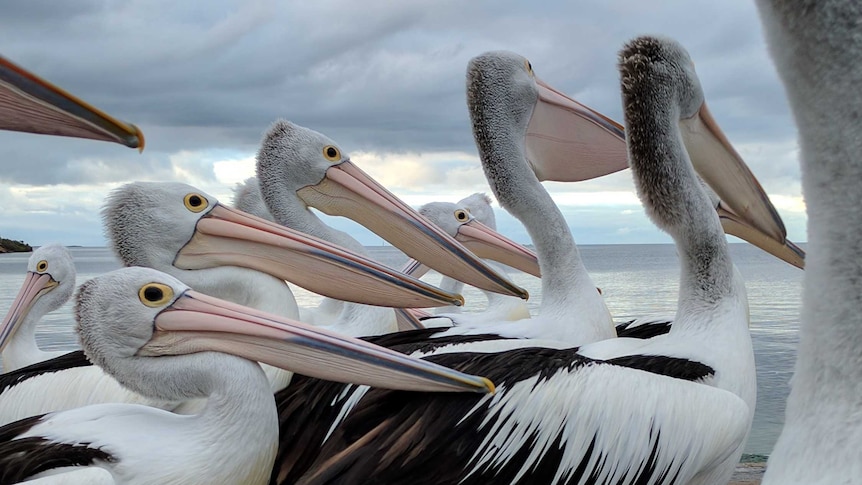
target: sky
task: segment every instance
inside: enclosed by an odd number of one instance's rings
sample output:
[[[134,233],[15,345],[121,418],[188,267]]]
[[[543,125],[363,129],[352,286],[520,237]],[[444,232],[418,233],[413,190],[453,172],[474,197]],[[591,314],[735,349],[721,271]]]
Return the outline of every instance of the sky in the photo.
[[[254,173],[254,156],[263,133],[274,120],[284,118],[329,135],[363,169],[413,207],[435,200],[456,201],[474,192],[490,192],[478,160],[465,103],[465,68],[470,58],[490,50],[510,50],[529,58],[538,77],[575,99],[622,122],[616,55],[624,42],[640,34],[659,34],[677,39],[690,51],[713,116],[763,185],[784,220],[790,240],[805,241],[805,207],[801,194],[796,133],[784,94],[767,51],[753,0],[621,0],[517,2],[509,1],[345,1],[211,0],[207,2],[178,2],[174,0],[31,0],[0,5],[0,54],[121,119],[140,126],[148,143],[143,153],[110,143],[0,131],[0,236],[37,245],[55,241],[70,245],[105,246],[99,213],[105,195],[114,188],[134,180],[184,181],[230,204],[234,185]],[[668,243],[672,241],[647,219],[635,193],[629,170],[583,183],[545,183],[580,244]],[[530,239],[518,221],[496,206],[498,230],[521,243]],[[382,240],[348,220],[326,217],[327,222],[352,233],[364,244],[381,244]]]

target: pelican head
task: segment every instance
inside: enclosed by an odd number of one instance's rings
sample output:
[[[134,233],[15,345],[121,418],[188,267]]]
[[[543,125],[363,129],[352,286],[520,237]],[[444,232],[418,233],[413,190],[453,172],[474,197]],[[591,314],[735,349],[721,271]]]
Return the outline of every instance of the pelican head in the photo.
[[[456,203],[442,202],[433,202],[426,204],[419,209],[419,213],[433,222],[451,236],[463,244],[479,257],[494,260],[538,277],[541,276],[537,256],[532,251],[496,232],[495,216],[490,205],[491,200],[486,194],[476,193]]]
[[[307,210],[305,206],[314,207],[328,214],[348,217],[368,228],[413,258],[442,273],[469,284],[490,291],[527,298],[527,291],[513,284],[447,234],[423,217],[354,165],[347,154],[329,138],[313,130],[282,120],[274,123],[265,136],[257,158],[257,170],[263,197],[276,220],[280,221],[293,219],[288,211]],[[285,199],[299,197],[304,207],[278,202]]]
[[[623,132],[622,126],[599,113],[562,94],[537,77],[529,61],[522,56],[508,51],[494,51],[472,58],[467,69],[468,106],[477,140],[489,139],[495,135],[495,125],[503,120],[513,120],[519,125],[509,130],[519,133],[518,144],[539,180],[568,181],[586,180],[621,170],[627,167]],[[503,207],[509,204],[502,192],[492,185],[495,195]],[[495,99],[493,105],[481,104],[478,100]],[[497,179],[487,174],[489,181]]]
[[[178,381],[156,385],[143,360],[164,368],[167,362],[178,362],[185,356],[209,352],[220,352],[268,364],[317,378],[403,390],[490,392],[494,386],[486,379],[464,374],[362,341],[197,293],[175,278],[150,268],[130,267],[104,274],[82,284],[77,295],[74,312],[83,349],[87,356],[126,386],[144,395],[159,398],[184,398],[201,397],[201,384],[181,373],[170,373]]]
[[[42,246],[35,250],[29,259],[25,279],[20,289],[0,327],[0,353],[4,349],[10,340],[25,323],[36,324],[35,320],[26,318],[30,315],[44,315],[61,307],[71,296],[75,286],[76,271],[71,254],[65,247],[59,244],[51,244]]]
[[[461,297],[446,292],[335,245],[225,206],[214,197],[186,184],[135,182],[120,187],[110,194],[102,211],[102,217],[107,237],[114,251],[126,266],[142,266],[190,271],[221,266],[236,266],[250,269],[292,282],[317,293],[343,300],[385,306],[438,306],[443,302],[463,303]]]
[[[497,229],[495,213],[491,205],[492,201],[491,197],[484,193],[478,192],[459,200],[456,204],[469,211],[472,216],[480,222],[489,227],[495,230]]]
[[[620,68],[623,89],[627,99],[642,103],[666,103],[670,99],[678,113],[673,114],[694,169],[719,198],[716,206],[725,232],[737,236],[798,267],[803,267],[804,257],[802,250],[786,239],[786,230],[780,216],[756,178],[729,142],[708,110],[700,83],[693,63],[685,49],[674,40],[645,36],[632,41],[620,52]],[[637,139],[644,139],[649,133],[630,138],[630,148],[637,150]],[[652,200],[653,207],[661,208],[663,204],[661,200]],[[636,122],[633,126],[651,126],[645,122]],[[630,110],[632,114],[648,110]]]

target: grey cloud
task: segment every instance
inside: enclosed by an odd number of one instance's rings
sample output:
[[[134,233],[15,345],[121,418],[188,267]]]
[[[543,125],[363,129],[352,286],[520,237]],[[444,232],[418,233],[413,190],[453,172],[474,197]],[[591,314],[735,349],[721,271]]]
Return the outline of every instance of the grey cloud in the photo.
[[[25,2],[8,2],[3,5],[3,14],[0,26],[13,25],[17,26],[34,24],[39,25],[44,25],[48,22],[69,22],[83,15],[90,14],[100,9],[103,2],[99,0],[77,0],[73,2],[57,2],[53,0],[29,0]]]
[[[526,54],[546,80],[619,118],[619,99],[614,55],[623,41],[641,32],[665,32],[688,44],[696,60],[704,66],[729,59],[743,62],[752,50],[762,53],[762,41],[752,5],[732,3],[717,6],[704,1],[680,10],[677,4],[647,7],[631,2],[547,3],[541,8],[515,3],[473,3],[467,7],[455,2],[417,2],[354,4],[332,2],[292,5],[269,2],[232,3],[224,1],[196,8],[163,2],[110,3],[55,22],[46,19],[44,32],[14,28],[13,22],[0,21],[4,33],[0,35],[8,54],[90,100],[139,123],[159,126],[229,128],[239,130],[241,142],[254,143],[270,120],[282,116],[315,125],[320,131],[337,131],[346,142],[364,148],[393,149],[472,149],[463,98],[463,74],[467,59],[487,49],[506,48]],[[751,91],[770,87],[761,82],[739,87]],[[736,70],[736,79],[753,80],[750,70],[744,76]],[[719,105],[724,93],[710,93]],[[750,96],[750,102],[764,102],[764,96]],[[771,72],[769,64],[761,61],[763,70]]]
[[[30,185],[49,185],[66,184],[70,185],[121,182],[132,180],[169,180],[174,178],[172,164],[170,160],[171,153],[150,150],[140,153],[111,144],[68,138],[57,138],[26,134],[0,132],[0,182]],[[201,160],[196,167],[196,176],[202,180],[214,180],[212,167]],[[189,149],[202,148],[203,144],[196,146],[192,143]]]
[[[201,4],[163,0],[94,0],[67,2],[42,0],[5,4],[0,20],[1,53],[116,116],[137,124],[146,132],[148,148],[143,155],[111,145],[77,140],[50,141],[45,137],[0,132],[0,182],[27,184],[114,182],[171,175],[170,154],[183,150],[223,150],[253,154],[264,130],[277,118],[284,117],[328,134],[346,149],[398,152],[458,151],[476,153],[464,101],[464,69],[469,58],[487,50],[508,49],[529,57],[538,75],[562,91],[621,122],[616,54],[624,41],[643,33],[661,34],[677,38],[691,51],[712,111],[732,141],[750,146],[794,139],[795,133],[783,92],[766,51],[754,5],[749,0],[668,2],[642,2],[631,0],[553,1],[540,4],[509,1],[458,2],[454,1],[297,2],[217,0]],[[796,164],[757,156],[749,160],[766,187],[779,189],[799,182]],[[200,162],[200,179],[212,180],[211,168]],[[596,183],[598,187],[631,187],[628,181]]]

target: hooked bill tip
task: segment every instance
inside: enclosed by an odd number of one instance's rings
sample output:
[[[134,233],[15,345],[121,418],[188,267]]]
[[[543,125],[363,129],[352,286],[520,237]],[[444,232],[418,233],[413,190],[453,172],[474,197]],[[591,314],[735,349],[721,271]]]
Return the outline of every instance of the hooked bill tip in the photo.
[[[486,388],[488,392],[486,393],[493,395],[496,393],[496,388],[493,382],[489,379],[484,377],[480,377],[480,378],[485,385]]]

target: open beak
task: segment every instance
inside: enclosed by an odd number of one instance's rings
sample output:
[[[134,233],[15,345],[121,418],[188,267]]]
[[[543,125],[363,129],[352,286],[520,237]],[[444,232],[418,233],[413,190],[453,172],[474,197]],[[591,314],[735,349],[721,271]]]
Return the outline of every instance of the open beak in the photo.
[[[473,286],[497,293],[527,298],[529,292],[517,286],[473,254],[457,241],[403,202],[348,160],[329,167],[323,180],[317,184],[304,187],[296,192],[305,203],[328,214],[348,217],[371,230],[413,258],[441,273]]]
[[[781,259],[800,268],[804,267],[804,252],[786,238],[786,230],[780,217],[764,190],[718,126],[704,103],[695,115],[680,122],[682,137],[694,168],[705,182],[715,191],[721,201],[717,209],[726,232],[735,235]]]
[[[1,353],[9,341],[26,317],[37,300],[43,295],[51,291],[60,284],[48,274],[41,274],[34,272],[28,272],[20,289],[0,327],[0,351]]]
[[[481,258],[493,260],[537,277],[541,277],[537,255],[525,247],[507,238],[474,218],[459,226],[455,239],[462,243],[476,255]]]
[[[582,181],[602,176],[628,168],[626,147],[624,141],[623,126],[559,92],[539,79],[535,78],[538,91],[538,98],[527,128],[525,144],[526,155],[538,179],[563,182]]]
[[[116,119],[67,92],[18,66],[0,56],[0,129],[101,140],[119,143],[142,151],[144,147],[143,133],[134,125]]]
[[[211,211],[199,220],[193,238],[178,252],[173,265],[181,269],[201,269],[227,265],[254,269],[291,282],[316,293],[340,300],[389,307],[428,307],[463,304],[462,297],[396,271],[381,264],[333,244],[217,203]]]
[[[248,308],[188,290],[155,317],[153,338],[138,351],[138,355],[175,355],[206,351],[223,352],[275,366],[301,374],[327,380],[399,390],[437,392],[469,391],[484,393],[494,392],[494,386],[488,379],[465,374],[419,359],[340,334]]]

